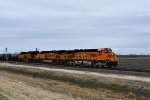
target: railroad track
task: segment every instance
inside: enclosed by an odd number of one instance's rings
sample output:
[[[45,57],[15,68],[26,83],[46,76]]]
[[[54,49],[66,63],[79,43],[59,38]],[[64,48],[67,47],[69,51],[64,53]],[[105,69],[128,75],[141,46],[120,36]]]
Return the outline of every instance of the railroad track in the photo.
[[[22,62],[10,61],[6,61],[9,63],[17,65],[26,65],[34,67],[41,67],[52,68],[67,69],[71,70],[84,71],[92,72],[103,73],[110,73],[121,74],[134,75],[139,76],[143,76],[150,77],[150,69],[141,69],[135,68],[137,69],[133,68],[134,69],[130,68],[122,68],[121,66],[114,68],[101,68],[86,66],[74,66],[58,65],[47,64],[41,63],[34,63]]]

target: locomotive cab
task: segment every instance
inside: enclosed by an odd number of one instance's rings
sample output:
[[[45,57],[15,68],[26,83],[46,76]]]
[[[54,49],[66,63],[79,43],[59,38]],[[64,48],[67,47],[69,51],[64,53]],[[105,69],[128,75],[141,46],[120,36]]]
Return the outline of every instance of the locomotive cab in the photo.
[[[118,60],[116,54],[110,49],[112,48],[102,48],[98,50],[98,59],[104,64],[102,65],[106,65],[110,67],[113,66],[117,66],[118,64]]]

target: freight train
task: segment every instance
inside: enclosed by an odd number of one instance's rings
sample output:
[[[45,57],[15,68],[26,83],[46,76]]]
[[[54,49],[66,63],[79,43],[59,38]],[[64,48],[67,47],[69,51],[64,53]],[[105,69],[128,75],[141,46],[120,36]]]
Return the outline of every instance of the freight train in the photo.
[[[112,48],[101,48],[99,49],[83,49],[65,50],[60,50],[44,51],[38,52],[40,51],[35,51],[21,52],[18,54],[1,54],[0,56],[0,60],[20,61],[28,62],[41,63],[49,63],[59,65],[71,65],[73,66],[78,65],[82,65],[86,64],[97,67],[106,67],[104,66],[111,67],[116,67],[118,64],[118,60],[117,55],[110,49]]]

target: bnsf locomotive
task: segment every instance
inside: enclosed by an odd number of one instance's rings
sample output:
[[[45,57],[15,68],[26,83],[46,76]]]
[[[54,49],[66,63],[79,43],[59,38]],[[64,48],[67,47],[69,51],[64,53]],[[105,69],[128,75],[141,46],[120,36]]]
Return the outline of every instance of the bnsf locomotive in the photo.
[[[49,63],[59,65],[81,65],[88,64],[92,66],[94,66],[105,67],[103,66],[111,67],[115,66],[114,67],[118,65],[118,60],[116,54],[109,48],[103,48],[99,49],[84,49],[66,50],[60,50],[44,51],[38,52],[40,51],[36,51],[22,52],[18,54],[0,55],[0,59],[3,60],[7,58],[7,60],[12,60],[21,61],[32,62],[45,63]]]

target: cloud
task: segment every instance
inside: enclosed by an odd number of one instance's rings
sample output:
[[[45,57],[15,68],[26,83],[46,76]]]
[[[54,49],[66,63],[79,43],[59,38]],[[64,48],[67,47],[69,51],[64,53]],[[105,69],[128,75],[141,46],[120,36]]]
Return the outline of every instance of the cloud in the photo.
[[[8,47],[16,50],[20,48],[21,51],[23,49],[28,50],[25,48],[32,49],[36,47],[45,49],[54,48],[52,49],[83,48],[97,48],[101,47],[124,48],[150,48],[150,21],[149,0],[142,1],[140,0],[124,0],[126,1],[114,0],[115,1],[107,0],[104,1],[100,0],[77,0],[73,1],[67,0],[23,0],[0,0],[0,42],[1,47],[10,46]]]

